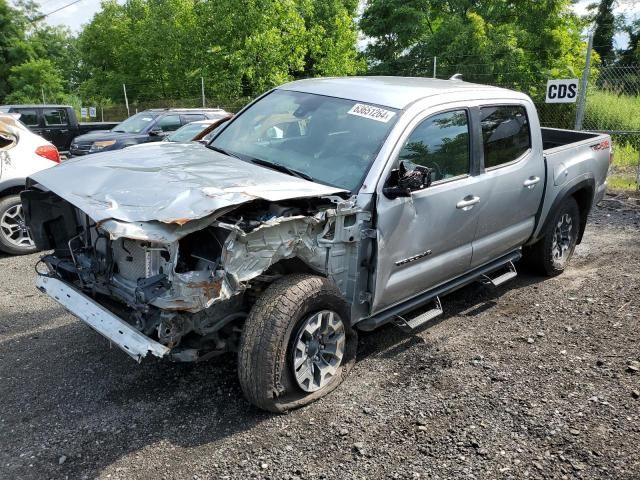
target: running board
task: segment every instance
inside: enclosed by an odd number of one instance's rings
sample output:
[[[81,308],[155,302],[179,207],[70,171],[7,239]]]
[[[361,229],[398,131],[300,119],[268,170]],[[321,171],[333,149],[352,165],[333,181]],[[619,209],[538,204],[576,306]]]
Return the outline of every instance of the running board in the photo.
[[[501,285],[514,278],[517,276],[517,272],[515,266],[511,260],[505,265],[506,271],[499,269],[504,273],[494,277],[490,276],[496,272],[491,272],[491,273],[482,275],[480,278],[481,282],[487,285],[491,285],[494,287]]]
[[[444,313],[443,311],[440,299],[437,295],[433,301],[433,307],[429,310],[413,318],[408,320],[399,315],[396,316],[393,321],[396,326],[406,332],[410,332],[423,325]]]
[[[402,315],[422,307],[433,301],[435,297],[445,295],[465,286],[480,279],[483,275],[487,275],[498,270],[510,262],[514,262],[520,259],[522,255],[520,249],[511,252],[493,261],[479,267],[437,287],[422,293],[406,301],[388,308],[368,318],[366,318],[355,324],[358,329],[364,331],[371,331],[376,329],[387,323],[394,321],[397,316]]]

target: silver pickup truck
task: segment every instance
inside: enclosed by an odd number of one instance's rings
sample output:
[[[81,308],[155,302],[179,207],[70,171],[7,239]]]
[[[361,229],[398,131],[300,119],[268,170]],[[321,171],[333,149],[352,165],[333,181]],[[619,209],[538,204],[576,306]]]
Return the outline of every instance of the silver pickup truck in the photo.
[[[91,162],[78,159],[33,175],[22,197],[32,236],[40,249],[53,251],[41,257],[37,287],[138,361],[149,355],[175,361],[201,361],[225,352],[237,352],[240,385],[249,401],[265,410],[282,411],[309,403],[336,388],[355,363],[358,330],[369,331],[391,322],[410,332],[444,312],[441,297],[475,280],[497,286],[514,277],[518,259],[547,276],[562,272],[582,236],[589,210],[604,196],[611,149],[608,135],[541,128],[532,100],[522,93],[455,80],[376,77],[303,80],[283,85],[258,98],[224,126],[207,146],[161,143],[95,155]]]

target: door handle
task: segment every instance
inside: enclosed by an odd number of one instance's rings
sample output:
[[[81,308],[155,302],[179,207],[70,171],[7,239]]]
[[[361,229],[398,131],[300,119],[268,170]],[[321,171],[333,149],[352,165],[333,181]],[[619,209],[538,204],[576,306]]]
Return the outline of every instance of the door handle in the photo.
[[[536,176],[532,176],[527,179],[523,182],[524,187],[525,187],[529,189],[533,189],[538,182],[539,184],[540,179],[541,178]]]
[[[479,203],[480,201],[480,197],[471,195],[468,195],[456,204],[456,208],[461,210],[466,211],[470,210],[475,205]]]

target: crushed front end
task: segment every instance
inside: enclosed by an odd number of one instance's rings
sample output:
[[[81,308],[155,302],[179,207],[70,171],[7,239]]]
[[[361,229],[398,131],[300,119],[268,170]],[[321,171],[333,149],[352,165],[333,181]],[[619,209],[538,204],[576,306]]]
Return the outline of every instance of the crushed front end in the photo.
[[[370,216],[333,197],[272,202],[259,200],[204,218],[167,223],[158,221],[126,222],[110,219],[96,222],[85,213],[54,193],[33,186],[21,195],[34,240],[40,249],[53,251],[43,256],[37,270],[39,274],[38,287],[138,361],[148,355],[179,361],[199,361],[224,352],[236,351],[243,322],[256,297],[274,279],[286,273],[311,271],[334,278],[348,296],[353,296],[353,284],[358,275],[357,254],[361,227]]]

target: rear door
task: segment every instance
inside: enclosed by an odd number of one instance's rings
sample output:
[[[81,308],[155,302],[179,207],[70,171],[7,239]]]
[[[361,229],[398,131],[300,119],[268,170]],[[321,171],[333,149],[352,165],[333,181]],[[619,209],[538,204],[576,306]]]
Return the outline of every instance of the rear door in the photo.
[[[33,132],[38,135],[42,135],[43,133],[40,116],[39,115],[39,108],[14,108],[10,111],[20,114],[19,120],[25,125]]]
[[[67,109],[63,108],[42,108],[42,116],[44,124],[42,136],[55,145],[59,150],[64,151],[69,150],[71,139],[71,134]]]
[[[408,299],[464,273],[469,267],[472,257],[472,245],[478,222],[478,206],[483,193],[483,186],[478,181],[474,141],[472,137],[472,110],[462,106],[431,114],[419,116],[409,125],[392,154],[393,168],[397,168],[400,161],[407,161],[434,169],[432,186],[413,192],[410,198],[388,199],[378,187],[376,211],[378,246],[372,314]]]
[[[502,103],[498,104],[485,104],[480,107],[480,120],[482,136],[482,168],[480,177],[487,188],[487,193],[478,211],[480,215],[476,237],[473,243],[472,267],[484,264],[522,245],[533,233],[536,215],[540,207],[544,186],[545,171],[539,125],[533,105],[526,103]]]

